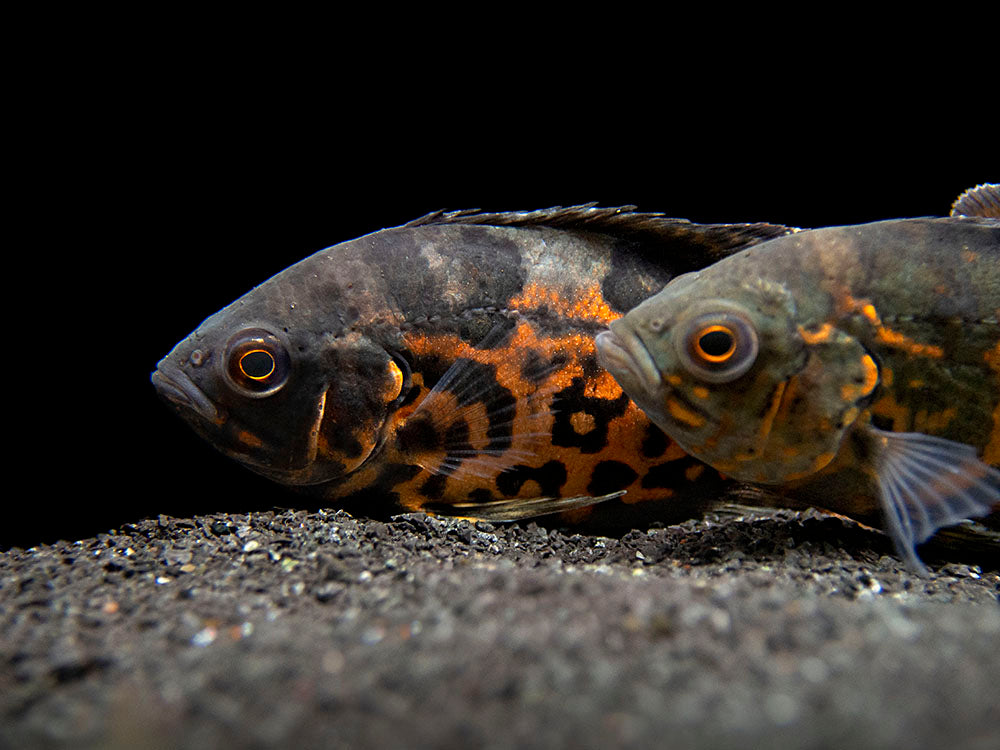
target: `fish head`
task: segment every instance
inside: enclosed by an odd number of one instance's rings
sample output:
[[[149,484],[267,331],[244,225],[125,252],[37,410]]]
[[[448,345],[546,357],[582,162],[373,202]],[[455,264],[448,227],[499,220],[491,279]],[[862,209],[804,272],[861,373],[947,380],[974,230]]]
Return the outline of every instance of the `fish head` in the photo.
[[[782,284],[753,273],[746,263],[721,264],[676,278],[661,291],[610,325],[610,330],[599,335],[596,343],[600,360],[628,394],[658,426],[692,454],[727,475],[745,481],[780,483],[810,474],[832,461],[845,432],[859,413],[858,403],[874,389],[863,348],[851,337],[830,331],[822,345],[809,339],[797,321],[796,299]],[[848,394],[843,385],[860,377],[864,383]]]
[[[376,452],[384,438],[387,421],[405,393],[409,378],[408,364],[362,331],[346,326],[334,331],[316,322],[307,310],[277,300],[283,296],[267,288],[268,281],[204,322],[158,363],[151,379],[158,392],[195,431],[222,452],[275,481],[291,485],[312,485],[339,480],[355,471]]]

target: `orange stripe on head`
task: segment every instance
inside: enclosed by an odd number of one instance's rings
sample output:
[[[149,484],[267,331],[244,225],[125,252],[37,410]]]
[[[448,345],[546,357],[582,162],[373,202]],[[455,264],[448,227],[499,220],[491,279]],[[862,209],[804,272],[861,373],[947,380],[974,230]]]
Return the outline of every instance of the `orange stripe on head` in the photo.
[[[705,419],[700,415],[688,409],[675,399],[669,396],[666,403],[668,410],[673,418],[693,428],[699,428],[705,424]]]

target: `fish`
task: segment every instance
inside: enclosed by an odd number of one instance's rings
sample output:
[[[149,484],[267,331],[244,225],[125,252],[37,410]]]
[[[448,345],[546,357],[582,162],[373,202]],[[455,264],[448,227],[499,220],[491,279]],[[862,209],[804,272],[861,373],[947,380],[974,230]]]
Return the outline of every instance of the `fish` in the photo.
[[[899,219],[794,232],[751,247],[674,280],[611,325],[595,339],[599,361],[652,420],[687,452],[729,477],[779,491],[813,505],[883,527],[911,570],[928,573],[915,548],[941,528],[990,514],[1000,501],[1000,198],[1000,187],[987,183],[964,193],[947,217]]]
[[[619,510],[652,499],[695,503],[727,482],[667,439],[596,362],[595,334],[677,276],[792,230],[773,224],[698,224],[628,207],[599,207],[593,203],[522,212],[440,211],[318,251],[274,276],[204,321],[159,362],[150,378],[158,394],[202,437],[226,455],[269,479],[368,516],[411,510],[502,522],[555,513],[582,521],[599,502]]]

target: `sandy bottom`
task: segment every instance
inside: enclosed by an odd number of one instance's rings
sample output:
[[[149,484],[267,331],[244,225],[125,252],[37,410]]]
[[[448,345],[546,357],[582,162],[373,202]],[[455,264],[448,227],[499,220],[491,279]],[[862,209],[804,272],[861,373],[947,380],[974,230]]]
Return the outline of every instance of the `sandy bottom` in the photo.
[[[836,517],[784,511],[773,514],[713,518],[611,538],[564,533],[528,524],[504,526],[410,515],[383,522],[359,520],[343,512],[278,512],[148,520],[82,541],[0,552],[0,747],[584,747],[995,748],[1000,730],[1000,577],[996,569],[956,562],[937,566],[931,579],[916,578],[902,567],[881,535]]]

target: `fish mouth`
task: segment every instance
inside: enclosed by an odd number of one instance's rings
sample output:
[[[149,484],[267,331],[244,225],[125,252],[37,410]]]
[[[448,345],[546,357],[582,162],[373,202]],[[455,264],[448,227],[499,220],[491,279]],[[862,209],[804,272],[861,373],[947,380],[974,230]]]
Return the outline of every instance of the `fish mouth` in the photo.
[[[222,418],[219,410],[206,395],[183,371],[165,360],[161,360],[149,378],[160,395],[172,403],[192,411],[208,421],[215,423],[220,423]]]
[[[597,335],[595,343],[600,364],[612,373],[617,379],[624,374],[643,390],[651,394],[657,393],[662,387],[662,377],[648,349],[639,337],[621,325],[619,320],[610,323],[610,329]]]

